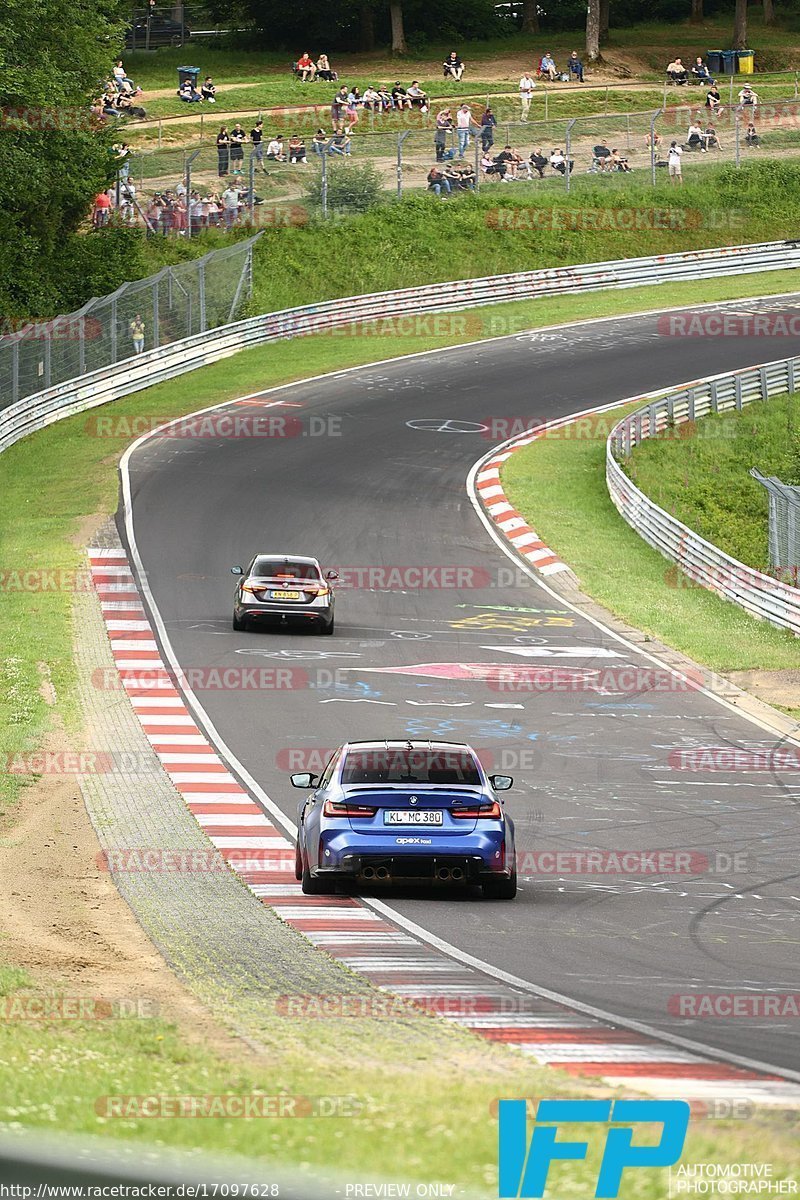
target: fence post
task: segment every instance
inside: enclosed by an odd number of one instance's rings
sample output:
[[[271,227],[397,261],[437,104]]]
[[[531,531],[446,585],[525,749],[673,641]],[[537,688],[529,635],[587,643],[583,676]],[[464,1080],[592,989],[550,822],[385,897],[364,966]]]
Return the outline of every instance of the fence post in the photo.
[[[153,348],[157,348],[160,344],[160,335],[159,324],[160,320],[159,309],[159,282],[162,274],[160,274],[153,282],[152,311],[153,337]],[[171,269],[167,268],[168,274]]]
[[[475,174],[475,190],[478,191],[481,185],[480,174],[481,157],[480,140],[477,136],[474,139]]]
[[[323,145],[321,149],[321,203],[323,219],[327,219],[328,213],[328,190],[327,167],[327,145]]]
[[[545,121],[549,120],[549,93],[545,85],[544,95],[545,105]]]
[[[630,117],[629,112],[626,116],[626,148],[629,152],[631,149],[631,140]]]
[[[199,319],[200,321],[199,332],[205,332],[207,328],[206,313],[206,292],[205,285],[206,281],[205,274],[205,257],[198,262],[198,285],[200,310]]]
[[[568,121],[565,132],[565,155],[566,159],[565,170],[565,190],[568,195],[571,187],[571,161],[570,157],[571,149],[571,132],[577,118],[573,118],[572,120]]]
[[[740,128],[741,122],[739,112],[734,112],[735,132],[735,165],[737,169],[740,167]]]
[[[251,227],[254,223],[255,205],[255,150],[253,149],[250,154],[249,161],[249,212]]]
[[[190,155],[185,157],[185,182],[186,194],[185,199],[187,220],[186,233],[187,238],[191,238],[192,234],[191,211],[190,212],[191,198],[191,167],[194,161],[201,151],[198,149]]]
[[[729,106],[732,107],[733,103],[734,76],[732,73],[730,77],[729,96]]]
[[[12,347],[12,402],[16,402],[19,398],[19,338],[15,338]]]
[[[111,352],[111,363],[116,365],[117,359],[117,310],[116,295],[111,299],[111,317],[110,330]]]
[[[399,200],[402,196],[402,174],[403,168],[402,149],[405,139],[410,135],[411,131],[407,130],[397,134],[397,157],[396,164],[397,196]]]
[[[650,126],[650,141],[651,163],[651,176],[652,184],[655,188],[656,182],[656,163],[657,159],[655,137],[655,122],[660,114],[657,112],[652,115]]]

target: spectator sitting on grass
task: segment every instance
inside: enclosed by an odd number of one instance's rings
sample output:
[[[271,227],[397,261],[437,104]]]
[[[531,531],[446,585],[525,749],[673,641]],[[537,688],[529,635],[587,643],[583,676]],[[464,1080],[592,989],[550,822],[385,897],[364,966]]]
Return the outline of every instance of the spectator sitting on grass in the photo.
[[[294,134],[289,141],[287,151],[289,164],[300,163],[307,164],[306,149],[305,144],[298,134]]]
[[[550,166],[560,174],[565,175],[567,167],[566,159],[560,148],[557,148],[552,151],[550,158]],[[574,166],[574,160],[570,160],[569,168],[571,174]]]
[[[703,61],[702,57],[698,56],[695,61],[691,69],[692,75],[696,84],[703,85],[711,84],[713,81],[706,65]]]
[[[500,162],[490,156],[488,150],[484,150],[481,160],[481,168],[487,176],[496,176],[502,183],[505,179],[507,168],[505,162]]]
[[[313,136],[312,143],[312,151],[319,155],[324,154],[329,140],[326,132],[321,126]]]
[[[745,85],[740,91],[738,95],[739,104],[743,106],[752,106],[754,109],[758,104],[758,98],[756,94],[749,85]]]
[[[331,69],[328,58],[326,54],[319,54],[316,66],[316,74],[318,78],[330,81],[336,81],[338,77],[337,73]]]
[[[349,132],[340,131],[334,134],[330,141],[328,149],[330,154],[335,154],[347,157],[351,156],[351,138]]]
[[[544,170],[548,163],[548,159],[543,153],[541,146],[538,150],[532,151],[528,161],[529,165],[529,177],[532,177],[533,170],[538,174],[540,179],[544,177]]]
[[[267,147],[266,154],[266,158],[271,161],[285,162],[286,156],[284,148],[283,137],[282,133],[277,133],[274,138],[270,140]]]
[[[687,72],[680,57],[677,57],[669,63],[666,69],[666,73],[673,84],[680,85],[685,85],[687,82]]]
[[[745,137],[745,144],[752,148],[758,148],[760,145],[760,138],[757,132],[756,128],[752,122],[749,122],[746,128]]]
[[[553,59],[549,52],[545,52],[540,61],[538,71],[540,77],[547,76],[551,81],[555,81],[558,77],[559,72]]]
[[[119,90],[123,90],[122,85],[126,85],[125,90],[129,89],[131,93],[141,94],[142,90],[127,74],[123,66],[122,60],[117,60],[113,69],[112,73],[115,84]]]
[[[200,94],[196,89],[192,81],[188,79],[183,82],[179,90],[178,96],[181,101],[194,103],[201,102],[202,98]]]
[[[421,88],[418,80],[413,80],[407,92],[407,96],[411,102],[411,107],[418,107],[422,113],[428,112],[428,99],[427,95]]]
[[[451,188],[450,183],[439,166],[434,165],[429,171],[427,177],[428,189],[432,191],[438,196],[450,194]]]
[[[577,51],[573,50],[568,60],[568,71],[571,79],[573,77],[583,84],[584,81],[584,70],[582,62],[578,55]]]
[[[715,82],[707,92],[705,105],[714,115],[719,116],[725,111],[721,104],[721,95]]]
[[[392,89],[391,93],[395,106],[400,109],[410,109],[412,106],[412,101],[408,94],[407,90],[401,85],[400,81],[396,81]]]
[[[206,77],[200,89],[202,99],[207,102],[212,103],[216,103],[216,87],[211,77]]]
[[[593,154],[595,162],[600,171],[607,171],[611,169],[611,163],[610,161],[612,152],[607,145],[607,141],[603,141],[593,147]]]
[[[457,81],[461,81],[464,70],[464,65],[457,52],[452,50],[442,65],[445,79],[450,77]]]
[[[699,150],[704,153],[706,149],[703,139],[703,128],[694,121],[688,126],[687,139],[687,147],[692,150]]]
[[[495,162],[505,163],[507,170],[507,178],[510,180],[518,180],[518,168],[523,162],[522,158],[508,143],[496,157]]]
[[[378,95],[382,111],[391,111],[394,107],[394,101],[391,93],[385,84],[382,84],[378,90]]]
[[[302,82],[313,80],[317,72],[317,67],[306,50],[297,61],[296,68],[297,74],[299,74]]]
[[[707,149],[716,149],[721,151],[722,147],[716,130],[713,124],[708,123],[703,136],[705,143]]]
[[[474,167],[468,163],[456,164],[454,169],[458,176],[458,187],[462,190],[475,190],[476,183],[476,179]]]

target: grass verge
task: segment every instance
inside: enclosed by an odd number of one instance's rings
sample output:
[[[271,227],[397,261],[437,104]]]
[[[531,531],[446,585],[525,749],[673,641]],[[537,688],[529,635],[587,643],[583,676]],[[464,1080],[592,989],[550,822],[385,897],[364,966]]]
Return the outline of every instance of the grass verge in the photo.
[[[675,428],[679,436],[661,436],[643,441],[625,466],[632,481],[661,507],[732,556],[760,570],[768,570],[768,499],[766,490],[749,475],[750,467],[757,467],[763,475],[774,475],[790,485],[800,483],[800,443],[797,431],[800,418],[800,395],[775,397],[747,407],[740,413],[725,413]]]
[[[503,482],[510,499],[543,538],[575,570],[583,590],[624,621],[678,649],[695,660],[719,672],[800,668],[800,644],[788,633],[751,618],[744,611],[701,588],[684,584],[683,576],[656,551],[649,547],[619,516],[608,495],[605,480],[605,442],[616,420],[636,408],[636,404],[617,408],[582,424],[581,438],[540,439],[513,455],[503,467]]]
[[[180,1147],[204,1147],[297,1166],[336,1166],[341,1172],[452,1181],[486,1195],[495,1193],[496,1127],[489,1104],[499,1096],[576,1094],[575,1080],[537,1069],[511,1051],[483,1044],[423,1017],[327,1026],[322,1040],[338,1039],[337,1055],[309,1054],[308,1047],[320,1045],[320,1023],[280,1020],[276,1015],[261,1030],[272,1056],[269,1069],[253,1066],[246,1056],[234,1063],[184,1042],[170,1025],[158,1020],[51,1022],[0,1021],[0,1127],[43,1126],[67,1131],[92,1132]],[[98,439],[87,436],[87,414],[69,419],[18,444],[0,457],[0,572],[80,567],[79,529],[92,514],[112,512],[117,502],[117,459],[137,427],[298,377],[485,336],[544,325],[686,303],[695,298],[695,283],[502,305],[463,314],[469,325],[453,325],[450,337],[336,339],[317,337],[304,340],[302,357],[293,342],[253,350],[115,403],[118,437]],[[79,725],[71,647],[71,590],[33,592],[9,588],[9,574],[0,574],[7,591],[0,611],[0,646],[11,647],[0,664],[7,673],[0,698],[0,739],[7,752],[37,745],[52,718],[39,689],[42,672],[49,672],[55,685],[58,711],[72,726]],[[254,1092],[304,1094],[355,1092],[368,1107],[347,1122],[310,1118],[278,1121],[175,1118],[155,1121],[138,1117],[110,1119],[95,1110],[99,1095],[211,1095]],[[789,1173],[794,1149],[779,1117],[757,1117],[747,1122],[699,1122],[692,1130],[684,1157],[712,1161],[748,1161],[763,1158],[765,1142],[777,1176]],[[717,299],[786,290],[787,275],[778,274],[714,281]],[[665,1194],[662,1173],[642,1170],[626,1179],[622,1197],[658,1200]],[[592,1195],[595,1152],[585,1164],[571,1166],[568,1182],[571,1195]],[[32,985],[10,964],[0,971],[0,995]],[[22,779],[6,776],[2,780],[2,810],[9,812]],[[352,1085],[342,1086],[340,1062],[359,1062],[359,1072]],[[364,1046],[376,1061],[364,1062]]]

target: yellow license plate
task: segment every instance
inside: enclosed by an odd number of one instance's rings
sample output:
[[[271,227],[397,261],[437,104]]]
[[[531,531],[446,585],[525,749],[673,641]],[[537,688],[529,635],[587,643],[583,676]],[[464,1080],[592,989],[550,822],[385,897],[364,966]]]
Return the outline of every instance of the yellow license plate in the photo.
[[[302,594],[298,591],[279,591],[271,591],[270,598],[276,600],[299,600]]]

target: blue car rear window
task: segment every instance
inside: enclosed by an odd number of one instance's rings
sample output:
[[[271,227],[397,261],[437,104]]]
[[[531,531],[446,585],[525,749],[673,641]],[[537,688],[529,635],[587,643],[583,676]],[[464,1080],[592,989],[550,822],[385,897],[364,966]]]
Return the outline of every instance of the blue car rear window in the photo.
[[[394,748],[390,747],[348,752],[340,779],[343,784],[376,783],[445,784],[465,784],[481,787],[481,778],[477,763],[471,754],[457,750],[450,751]]]

